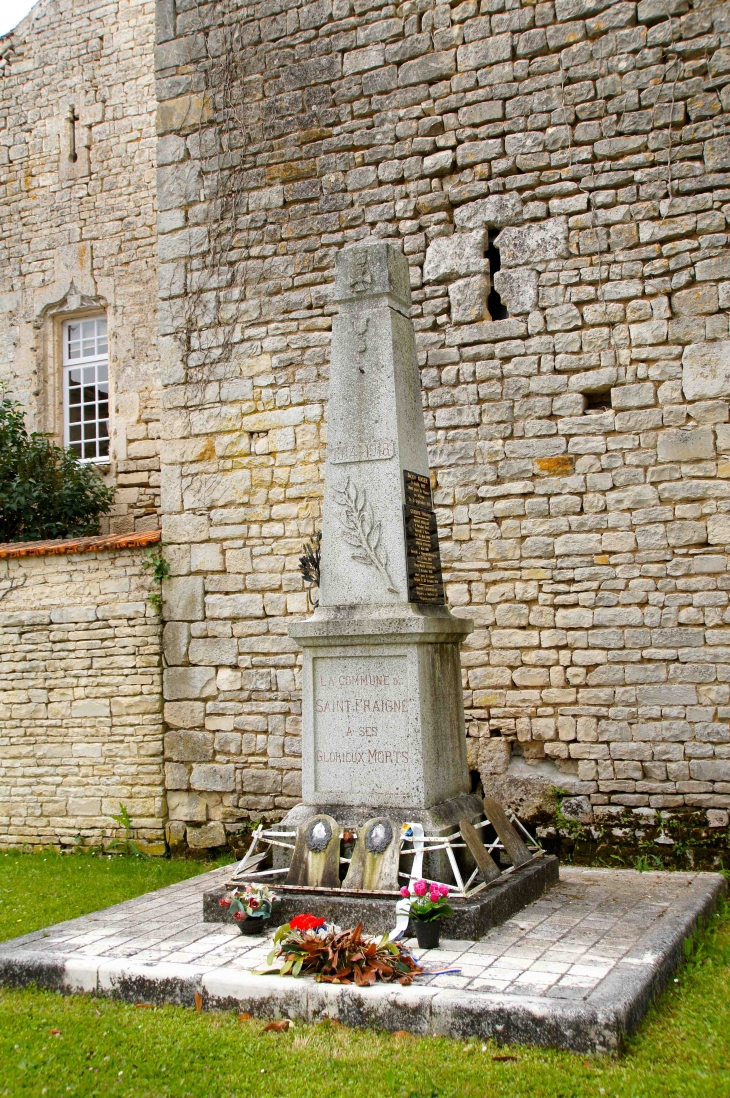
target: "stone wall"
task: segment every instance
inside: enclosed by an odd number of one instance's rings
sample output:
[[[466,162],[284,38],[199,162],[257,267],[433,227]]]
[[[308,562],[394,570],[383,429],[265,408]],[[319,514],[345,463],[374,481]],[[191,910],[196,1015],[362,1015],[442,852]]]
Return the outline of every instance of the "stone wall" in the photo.
[[[96,844],[123,833],[111,818],[123,803],[132,817],[134,839],[152,853],[165,850],[166,803],[164,785],[161,697],[161,622],[148,596],[156,589],[149,570],[143,567],[146,551],[160,536],[147,534],[104,539],[90,539],[30,547],[0,546],[0,846]]]
[[[16,30],[0,39],[0,380],[27,410],[27,425],[62,440],[61,373],[61,321],[88,311],[106,311],[109,325],[112,396],[112,460],[103,471],[118,488],[114,510],[105,525],[113,532],[155,529],[159,499],[159,373],[157,346],[155,159],[154,1],[146,0],[40,0]]]
[[[299,797],[299,653],[285,632],[291,617],[307,610],[297,558],[320,518],[334,259],[338,249],[369,234],[394,241],[409,258],[428,437],[449,602],[477,624],[462,653],[471,765],[485,783],[537,817],[554,786],[574,795],[583,819],[609,823],[628,812],[650,823],[660,810],[706,812],[710,826],[725,825],[730,801],[730,575],[726,547],[730,530],[730,336],[730,265],[726,214],[730,209],[730,10],[726,4],[683,0],[462,1],[272,0],[265,2],[158,0],[160,336],[164,361],[162,507],[168,561],[165,696],[168,789],[175,790],[179,826],[214,817],[230,830],[242,817],[280,814]]]

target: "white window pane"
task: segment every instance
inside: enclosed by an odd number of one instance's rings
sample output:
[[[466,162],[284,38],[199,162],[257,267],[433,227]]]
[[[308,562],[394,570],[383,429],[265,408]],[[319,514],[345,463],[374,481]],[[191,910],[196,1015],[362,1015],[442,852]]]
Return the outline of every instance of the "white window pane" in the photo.
[[[97,319],[97,336],[105,336],[107,333],[107,321],[106,317],[102,317]]]

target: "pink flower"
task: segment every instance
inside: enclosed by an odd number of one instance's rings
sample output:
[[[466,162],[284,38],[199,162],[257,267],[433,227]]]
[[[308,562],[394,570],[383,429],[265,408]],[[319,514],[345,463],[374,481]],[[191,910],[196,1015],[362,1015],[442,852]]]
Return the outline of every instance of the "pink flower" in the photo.
[[[445,885],[439,885],[439,892],[441,897],[446,897],[449,893],[449,887]]]
[[[437,903],[440,898],[440,892],[436,886],[432,886],[430,893],[430,899],[432,903]]]
[[[408,898],[410,894],[407,886],[403,886],[400,890],[401,896],[404,898]]]
[[[219,906],[224,907],[230,907],[231,903],[231,899],[227,897],[224,897],[219,900]]]
[[[413,886],[414,893],[418,896],[421,897],[425,896],[428,888],[427,882],[422,879],[416,882]]]

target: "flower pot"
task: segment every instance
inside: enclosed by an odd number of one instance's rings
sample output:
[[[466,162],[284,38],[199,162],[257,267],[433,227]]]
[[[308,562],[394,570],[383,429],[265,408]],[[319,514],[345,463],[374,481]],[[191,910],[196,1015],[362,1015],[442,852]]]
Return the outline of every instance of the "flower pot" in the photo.
[[[270,922],[270,915],[265,916],[248,916],[242,921],[236,920],[241,934],[249,936],[263,934],[268,927]]]
[[[440,920],[434,919],[426,922],[418,921],[415,922],[416,935],[419,947],[423,949],[432,949],[438,947],[440,938]]]

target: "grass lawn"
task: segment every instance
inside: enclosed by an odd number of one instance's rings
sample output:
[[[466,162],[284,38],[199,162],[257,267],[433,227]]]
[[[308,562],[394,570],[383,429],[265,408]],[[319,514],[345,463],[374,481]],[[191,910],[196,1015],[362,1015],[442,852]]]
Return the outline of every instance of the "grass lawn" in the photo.
[[[0,1096],[106,1096],[164,1098],[391,1098],[669,1098],[728,1098],[730,1094],[730,913],[726,910],[695,943],[688,964],[655,1008],[621,1061],[525,1048],[348,1030],[327,1023],[293,1027],[286,1033],[263,1033],[263,1023],[228,1014],[212,1015],[174,1007],[142,1008],[86,997],[68,997],[32,990],[0,990]],[[193,863],[37,855],[0,855],[0,936],[11,937],[187,877],[205,868]]]

